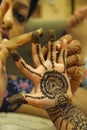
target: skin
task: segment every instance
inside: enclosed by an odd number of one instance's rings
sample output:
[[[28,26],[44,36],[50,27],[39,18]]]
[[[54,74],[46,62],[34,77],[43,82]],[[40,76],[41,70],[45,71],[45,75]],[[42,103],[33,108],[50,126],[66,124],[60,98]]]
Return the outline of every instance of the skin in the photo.
[[[61,41],[63,38],[67,40],[67,47],[68,49],[67,56],[68,54],[67,59],[67,71],[70,81],[72,92],[74,94],[80,85],[80,82],[81,84],[84,76],[84,72],[83,69],[84,63],[81,53],[81,45],[79,41],[75,39],[72,39],[74,38],[70,35],[64,35],[64,36],[57,40],[56,43],[57,51],[59,51],[61,47]],[[42,51],[44,56],[46,57],[47,51],[48,51],[47,47],[43,47]],[[79,74],[78,72],[79,69]]]
[[[25,36],[21,36],[23,37],[19,39],[20,38],[15,39],[15,40],[13,38],[19,35],[24,33],[25,26],[28,19],[27,16],[28,16],[28,12],[30,7],[29,2],[29,0],[23,0],[25,1],[17,0],[4,0],[1,5],[0,10],[0,42],[1,40],[0,49],[0,78],[1,76],[0,81],[0,106],[2,105],[4,93],[7,85],[7,81],[6,66],[5,67],[6,63],[6,60],[9,55],[9,53],[8,49],[13,50],[18,48],[19,47],[14,44],[15,47],[11,47],[14,46],[9,44],[11,44],[16,40],[16,42],[17,44],[22,43],[22,38],[24,37],[23,42],[24,40],[24,44],[25,43],[29,42],[29,38],[28,34],[26,38]],[[26,105],[21,105],[21,106],[18,110],[17,108],[17,112],[23,113],[32,114],[40,116],[43,116],[48,118],[48,114],[44,111],[41,110],[43,109],[37,109],[37,108]],[[39,34],[43,33],[41,32],[43,31],[39,31]],[[3,36],[3,33],[7,35],[5,36]],[[8,41],[8,46],[4,43],[7,43]],[[30,36],[30,40],[31,38],[31,34],[29,34]],[[21,4],[23,5],[21,8]],[[9,40],[12,39],[12,41]],[[15,13],[12,12],[14,11]]]
[[[83,59],[85,60],[86,57],[87,59],[87,28],[86,30],[87,26],[87,5],[84,6],[75,11],[69,19],[67,25],[67,30],[68,34],[72,35],[73,37],[80,41],[82,49]],[[77,105],[78,103],[78,105],[82,110],[85,114],[87,117],[87,99],[86,101],[87,97],[87,91],[83,88],[79,88],[77,92],[76,91],[74,98],[75,96],[74,101]],[[85,107],[82,107],[83,106]]]
[[[7,32],[8,38],[9,39],[10,39],[23,33],[24,31],[25,25],[27,20],[28,12],[30,6],[29,4],[29,0],[22,1],[20,0],[8,0],[9,4],[9,8],[5,14],[3,18],[3,20],[1,26],[1,31],[5,31],[6,34]],[[22,5],[24,6],[21,6]]]
[[[87,33],[86,27],[87,29],[87,6],[84,6],[75,11],[69,19],[68,23],[67,24],[67,32],[72,35],[72,36],[80,41],[82,45],[83,57],[84,59],[87,55],[87,45],[86,47],[87,40],[86,36],[87,37],[86,35]]]
[[[0,84],[3,86],[0,86],[0,106],[2,105],[4,92],[5,92],[5,89],[7,85],[7,81],[6,68],[5,66],[6,60],[9,54],[9,52],[7,48],[3,46],[3,43],[7,43],[8,40],[14,38],[14,37],[19,35],[23,33],[24,31],[25,25],[27,21],[27,17],[29,8],[29,0],[23,0],[25,1],[17,0],[13,0],[15,1],[9,0],[5,0],[2,5],[2,7],[0,7],[0,13],[1,11],[0,18],[0,42],[1,40],[0,49],[0,78],[1,76],[0,80]],[[37,109],[37,108],[26,105],[22,105],[17,111],[18,112],[26,113],[26,109],[27,111],[27,113],[41,116],[48,117],[49,117],[46,111],[44,111],[41,109]],[[20,8],[19,9],[21,1],[24,5],[28,5],[27,6],[26,8]],[[15,13],[16,9],[18,12],[17,11],[15,15],[14,16],[13,10]],[[7,36],[3,36],[3,31],[6,35]],[[19,11],[20,13],[20,14],[18,13]]]
[[[48,50],[47,57],[45,60],[42,53],[40,43],[39,45],[38,40],[34,42],[33,41],[32,47],[33,59],[36,67],[34,68],[26,63],[23,59],[17,52],[13,52],[12,54],[16,64],[21,71],[29,78],[33,81],[35,93],[33,94],[18,94],[8,98],[8,101],[11,103],[24,103],[40,108],[45,109],[50,117],[50,118],[54,124],[57,130],[63,129],[64,130],[86,130],[87,128],[87,119],[81,111],[75,106],[71,100],[72,98],[72,93],[70,84],[69,79],[67,73],[66,67],[67,47],[67,41],[64,39],[63,39],[61,44],[62,44],[61,50],[58,57],[57,56],[55,52],[56,52],[56,42],[50,41],[48,43]],[[63,82],[63,87],[62,85]]]

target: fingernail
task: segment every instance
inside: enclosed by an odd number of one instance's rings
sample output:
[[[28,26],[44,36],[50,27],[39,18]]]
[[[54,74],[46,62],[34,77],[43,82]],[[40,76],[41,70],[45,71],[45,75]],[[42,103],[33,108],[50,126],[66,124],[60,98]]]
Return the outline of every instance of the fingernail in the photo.
[[[39,35],[37,31],[33,31],[32,36],[32,42],[35,43],[39,43]]]
[[[10,54],[14,60],[15,61],[17,62],[20,58],[20,54],[16,51],[11,52]]]

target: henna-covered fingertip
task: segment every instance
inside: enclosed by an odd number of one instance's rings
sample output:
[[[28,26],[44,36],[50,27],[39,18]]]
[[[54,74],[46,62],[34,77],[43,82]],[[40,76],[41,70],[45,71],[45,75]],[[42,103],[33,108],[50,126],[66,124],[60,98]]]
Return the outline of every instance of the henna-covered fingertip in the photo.
[[[20,57],[21,57],[19,53],[16,51],[12,51],[10,54],[14,60],[14,61],[18,62],[16,61],[19,61]]]
[[[56,41],[56,33],[54,29],[50,29],[48,33],[48,40],[52,42]]]
[[[39,35],[37,31],[33,31],[32,34],[32,42],[35,43],[39,43]]]

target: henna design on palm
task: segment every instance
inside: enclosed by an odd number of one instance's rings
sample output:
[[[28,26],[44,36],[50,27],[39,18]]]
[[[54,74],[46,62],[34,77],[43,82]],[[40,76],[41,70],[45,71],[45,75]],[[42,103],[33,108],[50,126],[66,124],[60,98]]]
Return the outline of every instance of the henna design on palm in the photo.
[[[65,93],[66,93],[68,89],[68,85],[69,86],[67,81],[65,77],[65,76],[58,72],[54,70],[50,71],[47,71],[42,78],[40,83],[40,87],[43,94],[47,96],[49,98],[54,99],[57,94],[61,94],[62,92]]]
[[[45,60],[41,50],[41,45],[39,42],[39,37],[37,33],[32,34],[35,35],[35,39],[33,40],[32,47],[32,52],[33,60],[35,64],[36,68],[34,68],[27,64],[17,52],[12,53],[13,58],[15,59],[15,57],[18,57],[18,61],[17,58],[16,58],[15,62],[18,67],[28,78],[32,80],[34,84],[35,94],[22,94],[22,98],[20,98],[20,102],[22,100],[24,104],[24,100],[31,105],[41,108],[47,109],[52,107],[57,106],[60,104],[62,105],[70,100],[72,95],[70,86],[66,70],[65,71],[67,53],[67,42],[64,38],[62,41],[61,50],[58,58],[56,55],[56,42],[52,40],[53,41],[49,40],[48,43],[48,50],[47,59]],[[17,100],[18,95],[16,95],[16,99],[14,96],[9,98],[8,101],[11,103],[15,103]],[[38,40],[35,40],[36,39]]]

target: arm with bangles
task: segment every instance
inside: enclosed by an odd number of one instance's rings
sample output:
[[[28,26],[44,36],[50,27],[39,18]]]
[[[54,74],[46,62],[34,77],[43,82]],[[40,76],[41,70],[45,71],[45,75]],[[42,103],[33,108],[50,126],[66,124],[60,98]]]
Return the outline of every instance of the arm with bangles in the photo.
[[[15,62],[18,67],[28,78],[32,80],[34,84],[34,88],[35,92],[34,94],[18,94],[8,98],[9,103],[21,103],[28,104],[34,106],[38,108],[45,109],[49,115],[57,130],[86,130],[87,128],[87,119],[84,115],[72,102],[72,93],[69,79],[67,73],[66,67],[67,49],[67,40],[62,38],[61,47],[58,57],[56,54],[56,43],[53,39],[49,40],[48,44],[48,48],[47,57],[45,60],[41,49],[41,45],[39,43],[39,39],[37,33],[34,33],[35,37],[33,42],[32,44],[32,48],[33,60],[35,64],[36,68],[34,68],[26,63],[19,54],[18,52],[12,52],[11,54]]]

